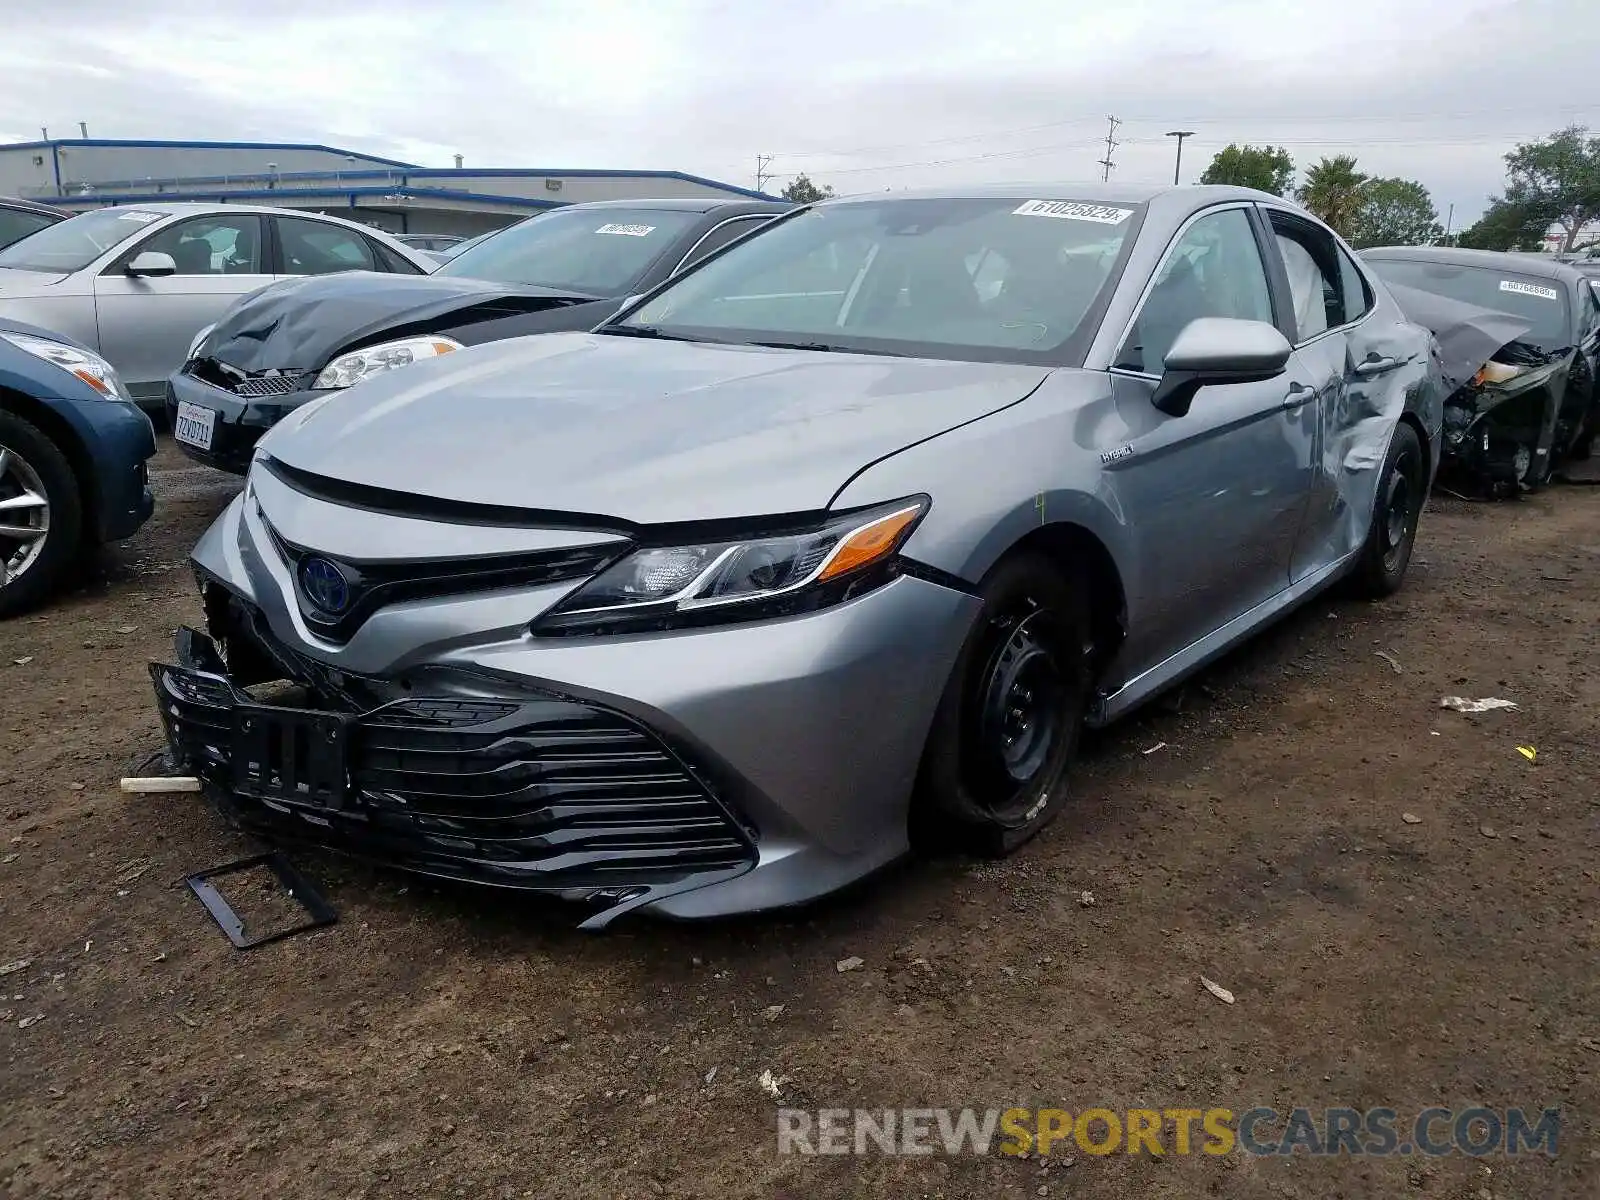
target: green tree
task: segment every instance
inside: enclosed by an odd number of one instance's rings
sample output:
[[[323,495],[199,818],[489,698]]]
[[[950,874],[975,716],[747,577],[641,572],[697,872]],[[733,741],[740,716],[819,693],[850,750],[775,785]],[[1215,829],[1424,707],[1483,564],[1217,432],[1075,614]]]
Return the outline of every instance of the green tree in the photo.
[[[1280,196],[1285,195],[1294,177],[1295,166],[1288,152],[1280,147],[1230,144],[1216,154],[1200,178],[1201,184],[1224,184],[1254,188]]]
[[[799,204],[807,204],[830,198],[834,195],[834,189],[826,184],[819,188],[804,173],[798,175],[781,193],[784,198]]]
[[[1301,204],[1348,240],[1366,202],[1366,195],[1372,180],[1357,169],[1357,160],[1352,156],[1340,156],[1332,158],[1325,157],[1308,169],[1305,182],[1297,191],[1296,197]]]
[[[1523,143],[1505,157],[1508,183],[1502,200],[1512,208],[1560,227],[1563,233],[1563,252],[1570,251],[1583,225],[1600,217],[1600,138],[1589,137],[1587,128],[1573,125],[1537,142]]]
[[[1363,187],[1363,202],[1353,221],[1349,236],[1352,244],[1358,248],[1388,245],[1423,245],[1438,241],[1444,232],[1437,219],[1438,215],[1427,189],[1419,182],[1396,177],[1372,179]]]
[[[1501,198],[1493,200],[1481,218],[1453,239],[1454,243],[1462,247],[1497,251],[1542,249],[1544,235],[1551,223],[1547,213],[1532,210]]]

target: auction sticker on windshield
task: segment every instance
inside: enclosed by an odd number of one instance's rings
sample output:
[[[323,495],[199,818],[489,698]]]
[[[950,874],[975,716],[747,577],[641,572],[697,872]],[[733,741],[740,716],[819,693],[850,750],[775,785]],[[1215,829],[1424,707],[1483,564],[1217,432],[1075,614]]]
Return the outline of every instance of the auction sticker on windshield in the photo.
[[[1131,213],[1133,208],[1057,200],[1029,200],[1013,211],[1013,215],[1036,216],[1110,224],[1121,224]]]
[[[1518,281],[1506,280],[1501,280],[1499,284],[1499,291],[1525,295],[1534,296],[1554,301],[1559,299],[1559,292],[1555,289]]]
[[[146,224],[159,220],[164,215],[160,213],[135,210],[129,210],[118,213],[118,218],[122,220],[131,221],[141,224]]]
[[[603,225],[593,232],[600,234],[608,234],[640,237],[647,236],[654,231],[656,227],[652,225],[615,223]]]

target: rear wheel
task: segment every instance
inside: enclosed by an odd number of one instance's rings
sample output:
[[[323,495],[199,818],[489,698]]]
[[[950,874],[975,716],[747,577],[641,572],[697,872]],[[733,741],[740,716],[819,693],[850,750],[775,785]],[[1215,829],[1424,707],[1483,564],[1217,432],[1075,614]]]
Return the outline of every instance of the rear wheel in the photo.
[[[919,833],[992,856],[1011,852],[1052,820],[1068,800],[1067,775],[1075,756],[1082,723],[1090,696],[1092,637],[1087,605],[1081,590],[1044,557],[1026,553],[1000,563],[981,588],[985,611],[961,652],[938,707],[920,771],[918,803]]]
[[[76,478],[66,457],[50,439],[30,423],[10,413],[0,412],[0,618],[8,617],[36,605],[56,587],[76,559],[82,540],[83,516]]]
[[[1402,586],[1413,548],[1426,488],[1426,461],[1420,440],[1411,425],[1402,423],[1397,427],[1383,466],[1367,540],[1352,580],[1357,592],[1370,598],[1378,598],[1392,594]]]

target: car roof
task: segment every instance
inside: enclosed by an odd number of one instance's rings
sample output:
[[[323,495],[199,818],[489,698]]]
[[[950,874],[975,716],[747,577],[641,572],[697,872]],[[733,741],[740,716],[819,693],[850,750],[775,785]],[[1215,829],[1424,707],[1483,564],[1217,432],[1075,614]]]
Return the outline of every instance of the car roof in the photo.
[[[1402,247],[1375,247],[1360,251],[1363,258],[1379,261],[1415,261],[1522,274],[1529,276],[1573,282],[1573,276],[1582,274],[1572,266],[1538,256],[1452,247],[1425,246],[1421,247]]]
[[[889,193],[862,193],[823,202],[829,204],[844,204],[886,199],[1059,199],[1118,204],[1147,204],[1157,201],[1170,201],[1193,207],[1234,199],[1292,204],[1281,197],[1253,189],[1224,185],[1142,185],[1080,180],[994,185],[949,186],[900,190]]]
[[[779,200],[762,201],[746,199],[725,199],[717,197],[695,198],[645,198],[579,202],[546,211],[561,211],[565,209],[618,209],[706,213],[738,210],[742,212],[782,212],[795,206],[790,202]]]
[[[44,215],[49,215],[64,219],[72,214],[53,206],[17,197],[0,196],[0,208],[6,208]]]

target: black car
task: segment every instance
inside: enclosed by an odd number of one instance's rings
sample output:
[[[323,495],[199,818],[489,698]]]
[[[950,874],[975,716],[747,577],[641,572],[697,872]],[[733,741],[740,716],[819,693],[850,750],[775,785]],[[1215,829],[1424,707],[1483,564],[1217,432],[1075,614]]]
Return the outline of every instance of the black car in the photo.
[[[41,229],[66,219],[69,214],[51,206],[17,198],[0,196],[0,248],[4,248]]]
[[[279,419],[311,400],[376,374],[471,345],[539,333],[588,330],[613,314],[626,299],[644,292],[793,207],[778,201],[681,200],[599,201],[554,209],[492,234],[427,275],[403,276],[353,272],[276,283],[239,301],[218,323],[198,336],[185,364],[168,379],[168,410],[175,438],[184,452],[197,461],[239,474],[246,472],[256,440]]]
[[[1477,371],[1446,400],[1446,465],[1453,459],[1497,492],[1538,487],[1560,460],[1588,458],[1593,437],[1600,432],[1600,299],[1584,271],[1545,257],[1444,247],[1383,247],[1360,252],[1376,274],[1402,294],[1411,288],[1512,321]],[[1415,314],[1407,314],[1423,325],[1429,321]]]

